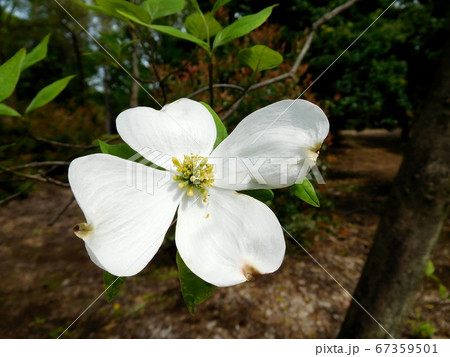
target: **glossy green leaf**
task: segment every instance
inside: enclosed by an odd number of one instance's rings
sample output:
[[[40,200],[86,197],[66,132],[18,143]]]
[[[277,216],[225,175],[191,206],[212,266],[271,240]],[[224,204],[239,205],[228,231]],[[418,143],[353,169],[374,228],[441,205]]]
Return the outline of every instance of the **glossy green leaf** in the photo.
[[[427,277],[431,277],[435,271],[435,269],[434,265],[430,259],[427,263],[425,270],[425,273]]]
[[[256,45],[242,50],[241,50],[238,55],[239,60],[245,65],[249,67],[255,72],[259,72],[264,70],[273,69],[279,66],[283,61],[283,56],[278,52],[273,50],[266,46],[262,45]]]
[[[225,5],[231,1],[232,0],[217,0],[214,4],[212,10],[211,9],[211,14],[214,15],[217,10],[221,7]]]
[[[216,148],[228,135],[227,129],[220,118],[217,114],[208,104],[204,102],[199,102],[206,107],[213,117],[213,118],[215,122],[217,133],[216,140],[214,144],[214,148]]]
[[[193,315],[195,312],[195,307],[200,304],[207,300],[214,292],[217,287],[213,285],[206,282],[194,274],[186,265],[177,251],[176,258],[176,263],[177,263],[182,294],[189,311]]]
[[[320,206],[319,200],[317,196],[313,186],[308,179],[304,178],[301,184],[296,184],[291,187],[291,191],[299,198],[304,201],[316,207]]]
[[[27,54],[23,62],[21,67],[21,71],[22,71],[29,67],[45,58],[47,54],[48,43],[50,38],[50,34],[49,34],[44,37],[42,41]]]
[[[179,38],[195,43],[204,49],[208,52],[210,52],[210,49],[207,43],[188,33],[183,32],[180,30],[176,28],[170,26],[160,25],[149,25],[148,27],[160,32]]]
[[[156,19],[174,14],[179,12],[184,9],[185,4],[185,0],[147,0],[141,5],[148,13],[152,21]]]
[[[56,81],[40,90],[34,98],[26,109],[24,114],[28,114],[33,111],[43,106],[53,100],[57,96],[65,89],[69,82],[76,75],[71,75]]]
[[[187,17],[184,24],[187,31],[196,37],[202,40],[205,40],[214,36],[223,28],[218,21],[209,13],[204,14],[204,20],[201,14],[197,13],[193,13]]]
[[[239,193],[245,194],[254,198],[262,202],[266,202],[272,200],[274,196],[274,194],[272,190],[268,189],[257,189],[255,190],[249,190],[239,191]]]
[[[113,275],[106,271],[103,271],[103,283],[105,290],[106,288],[105,294],[104,294],[107,301],[110,302],[117,296],[126,278],[122,277],[118,277]]]
[[[0,104],[0,115],[5,116],[13,117],[17,117],[22,116],[17,111],[10,107],[5,104],[1,103]]]
[[[223,45],[235,39],[243,36],[247,34],[263,24],[271,14],[273,8],[278,5],[273,5],[262,10],[258,13],[242,17],[223,29],[216,36],[213,45],[213,49]]]
[[[26,55],[26,50],[22,48],[12,57],[0,66],[0,102],[8,98],[13,92],[17,84],[20,74],[21,67]]]
[[[150,23],[151,19],[150,15],[139,6],[127,1],[123,0],[96,0],[96,3],[102,8],[107,10],[107,11],[119,14],[123,16],[125,15],[125,13],[133,16],[145,23]]]

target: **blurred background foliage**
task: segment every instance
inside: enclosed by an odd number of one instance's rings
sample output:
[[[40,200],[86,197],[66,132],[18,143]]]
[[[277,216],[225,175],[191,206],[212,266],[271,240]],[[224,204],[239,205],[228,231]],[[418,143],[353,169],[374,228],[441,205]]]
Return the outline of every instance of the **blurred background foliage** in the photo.
[[[114,119],[122,111],[137,103],[131,100],[133,81],[98,45],[104,46],[128,72],[132,72],[146,90],[161,104],[186,96],[209,84],[208,68],[210,60],[206,51],[192,43],[113,17],[80,6],[80,1],[63,0],[59,1],[76,20],[78,24],[53,1],[25,0],[0,0],[0,64],[4,62],[22,47],[29,50],[38,44],[47,34],[51,34],[47,57],[22,74],[15,92],[5,103],[15,109],[25,108],[37,91],[50,82],[71,74],[77,74],[66,89],[53,102],[22,119],[2,117],[0,121],[0,145],[17,144],[0,153],[0,160],[8,165],[41,160],[70,160],[81,152],[79,147],[59,147],[40,141],[22,139],[39,137],[68,144],[89,145],[97,138],[115,133]],[[401,127],[406,139],[410,125],[426,97],[425,89],[430,79],[428,74],[441,50],[442,30],[446,20],[440,10],[446,0],[398,0],[333,66],[332,70],[326,71],[302,97],[320,105],[329,115],[333,134],[342,129],[385,128],[390,129]],[[224,83],[246,87],[289,71],[303,45],[311,24],[327,12],[346,1],[340,0],[280,0],[267,21],[251,33],[217,49],[214,58],[213,80],[215,84]],[[284,98],[295,98],[318,78],[337,57],[390,5],[390,0],[363,0],[319,28],[310,49],[297,72],[297,80],[288,79],[263,87],[248,94],[239,107],[224,121],[230,131],[244,116],[261,107]],[[255,73],[238,60],[238,51],[254,45],[265,45],[282,54],[285,60],[277,68]],[[234,0],[219,9],[214,16],[223,27],[244,16],[255,13],[273,4],[272,0]],[[241,93],[232,88],[215,88],[214,110],[222,117]],[[181,28],[188,15],[195,12],[195,6],[187,0],[184,9],[178,13],[155,20],[155,24]],[[159,108],[143,90],[139,90],[137,104]],[[18,187],[11,182],[2,182],[2,198]],[[212,8],[214,1],[205,0],[197,2],[204,13]],[[210,92],[206,90],[192,98],[208,102]],[[80,26],[88,30],[99,43],[94,42]],[[63,177],[66,170],[58,169]],[[94,1],[83,2],[95,5]]]

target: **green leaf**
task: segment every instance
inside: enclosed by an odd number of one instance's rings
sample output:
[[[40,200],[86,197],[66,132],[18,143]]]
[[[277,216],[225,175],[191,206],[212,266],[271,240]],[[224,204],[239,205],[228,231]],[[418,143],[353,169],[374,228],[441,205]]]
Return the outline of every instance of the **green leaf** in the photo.
[[[159,18],[171,15],[177,13],[183,9],[185,5],[185,0],[146,0],[141,6],[147,11],[150,16],[152,21]]]
[[[435,269],[434,265],[430,259],[427,263],[425,270],[425,273],[427,277],[431,277],[435,271]]]
[[[239,193],[245,194],[250,196],[262,202],[266,202],[272,200],[274,196],[274,194],[272,190],[268,189],[257,189],[255,190],[249,190],[239,191]]]
[[[137,160],[142,157],[128,145],[126,143],[122,143],[113,145],[111,145],[99,139],[93,140],[93,144],[98,144],[102,153],[108,154],[119,157],[125,159],[132,159],[132,161],[137,161]],[[134,158],[135,155],[138,155],[138,157]]]
[[[71,75],[56,81],[40,90],[34,98],[26,109],[24,114],[28,114],[33,111],[47,104],[51,101],[57,96],[65,89],[69,82],[76,75]]]
[[[217,134],[215,143],[213,148],[216,148],[228,135],[227,130],[225,126],[220,118],[217,114],[208,104],[204,102],[199,102],[206,107],[213,117],[216,126]]]
[[[23,62],[21,67],[21,71],[22,71],[45,58],[47,54],[48,43],[50,38],[50,33],[43,38],[43,39],[32,51],[27,54]]]
[[[121,54],[121,45],[118,41],[117,36],[110,34],[104,33],[100,33],[102,40],[109,50],[113,55],[115,58],[119,58]],[[109,59],[112,59],[109,57],[108,55]]]
[[[176,254],[176,262],[178,267],[181,290],[183,297],[190,313],[194,315],[196,306],[202,303],[212,296],[216,288],[216,286],[206,282],[194,274],[186,265],[182,259],[178,252]]]
[[[204,14],[205,21],[203,21],[202,15],[198,13],[190,14],[186,19],[184,24],[187,31],[199,39],[204,40],[212,37],[216,35],[222,28],[219,22],[209,13]],[[205,27],[205,23],[208,28],[208,32]]]
[[[214,15],[217,10],[221,7],[225,5],[231,1],[232,0],[217,0],[214,4],[212,10],[211,9],[211,14]]]
[[[195,43],[204,49],[209,53],[210,49],[207,43],[188,33],[183,32],[180,30],[176,28],[170,26],[160,25],[146,25],[149,27],[157,31],[179,38]]]
[[[441,283],[439,285],[439,290],[441,298],[445,300],[449,300],[450,298],[447,288]]]
[[[231,24],[223,29],[216,36],[213,45],[213,49],[223,45],[235,39],[243,36],[252,31],[264,23],[270,15],[273,8],[278,5],[273,5],[266,8],[255,14],[245,16],[235,21]]]
[[[249,48],[241,50],[238,55],[239,60],[245,65],[251,68],[255,72],[259,72],[265,70],[272,69],[278,67],[283,61],[283,56],[278,52],[273,50],[266,46],[262,45],[256,45]]]
[[[0,115],[12,117],[20,117],[21,115],[17,111],[10,107],[2,103],[0,103]]]
[[[0,153],[7,149],[8,148],[16,145],[16,143],[10,143],[12,144],[1,145],[0,148]]]
[[[20,70],[23,62],[26,55],[26,50],[22,48],[12,57],[0,66],[0,102],[8,98],[13,92],[16,86],[19,79],[20,74]]]
[[[97,12],[102,13],[115,18],[119,19],[123,21],[127,21],[127,18],[126,18],[118,13],[114,10],[109,10],[100,6],[89,5],[81,1],[77,0],[71,0],[78,5],[88,9],[93,10]]]
[[[146,12],[139,6],[127,1],[123,0],[96,0],[96,2],[101,8],[105,9],[109,12],[115,13],[124,16],[128,14],[138,19],[144,23],[150,23],[151,21],[150,15]]]
[[[308,179],[304,178],[301,184],[296,184],[291,187],[291,190],[297,197],[311,205],[316,206],[314,207],[319,207],[320,205],[318,198],[316,194],[313,186]]]
[[[134,44],[134,43],[138,43],[140,41],[138,40],[134,40],[127,42],[122,45],[121,46],[120,56],[122,56],[128,48]]]
[[[122,277],[118,277],[113,275],[106,271],[103,271],[103,284],[105,289],[107,289],[105,292],[105,297],[108,302],[111,302],[118,294],[126,278]]]
[[[143,164],[150,167],[161,170],[165,170],[146,159],[138,153],[131,148],[128,144],[122,143],[111,145],[99,139],[93,140],[93,144],[98,144],[102,153],[108,154],[122,158],[128,160]]]

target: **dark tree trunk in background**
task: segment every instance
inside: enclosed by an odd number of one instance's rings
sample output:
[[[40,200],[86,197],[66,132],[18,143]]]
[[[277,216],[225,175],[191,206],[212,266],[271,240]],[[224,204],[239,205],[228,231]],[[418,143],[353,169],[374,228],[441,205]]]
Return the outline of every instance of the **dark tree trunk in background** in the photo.
[[[442,229],[449,212],[450,180],[450,30],[444,42],[444,48],[434,82],[430,84],[429,97],[412,129],[412,134],[399,172],[381,218],[374,242],[354,295],[357,301],[391,334],[396,337],[401,335],[404,319],[411,310],[423,279],[426,263]],[[389,337],[353,300],[338,337],[343,338],[384,338]]]
[[[113,120],[111,113],[111,104],[110,97],[111,93],[110,86],[110,77],[109,70],[108,66],[104,66],[104,75],[103,79],[104,89],[104,98],[105,112],[106,130],[107,134],[114,134],[116,133],[115,120]]]
[[[132,45],[131,61],[132,63],[132,73],[133,77],[138,78],[139,76],[139,67],[138,50],[138,46],[136,41]],[[130,108],[136,107],[139,105],[138,102],[139,86],[136,80],[132,80],[131,84],[130,103],[129,101]],[[131,39],[134,41],[138,39],[136,33],[136,29],[130,28]]]

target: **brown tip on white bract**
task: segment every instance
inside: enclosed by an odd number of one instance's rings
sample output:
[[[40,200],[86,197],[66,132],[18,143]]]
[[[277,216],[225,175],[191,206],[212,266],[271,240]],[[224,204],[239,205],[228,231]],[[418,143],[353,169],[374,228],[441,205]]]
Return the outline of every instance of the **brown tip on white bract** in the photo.
[[[257,269],[252,266],[248,264],[247,264],[242,268],[242,272],[247,281],[248,281],[252,280],[254,276],[261,275],[261,274]]]
[[[89,234],[93,229],[93,227],[89,224],[85,223],[81,223],[76,225],[73,227],[74,234],[78,237],[82,239],[86,239]]]

